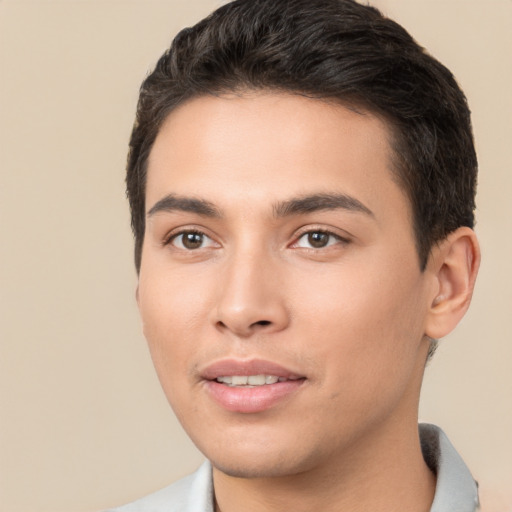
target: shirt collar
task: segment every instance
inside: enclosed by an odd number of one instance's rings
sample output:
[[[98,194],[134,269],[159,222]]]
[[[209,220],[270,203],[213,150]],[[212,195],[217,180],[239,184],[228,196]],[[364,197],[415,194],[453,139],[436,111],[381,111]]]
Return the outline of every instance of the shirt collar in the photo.
[[[445,434],[439,427],[429,424],[420,424],[419,428],[422,450],[425,461],[437,476],[437,480],[434,498],[430,512],[474,512],[479,509],[478,487],[469,470]]]

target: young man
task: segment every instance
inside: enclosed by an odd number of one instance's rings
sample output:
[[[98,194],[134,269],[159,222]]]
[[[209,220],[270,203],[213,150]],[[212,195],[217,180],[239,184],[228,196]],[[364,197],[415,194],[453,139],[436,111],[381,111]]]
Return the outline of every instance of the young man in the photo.
[[[479,263],[479,248],[472,228],[477,165],[466,99],[449,71],[422,50],[401,27],[372,8],[349,0],[239,0],[224,6],[191,29],[181,31],[142,87],[130,149],[127,180],[139,278],[137,298],[149,347],[161,384],[180,422],[208,461],[194,475],[117,511],[349,511],[468,512],[478,509],[477,489],[472,476],[440,428],[417,424],[418,401],[425,364],[439,339],[454,328],[468,308]]]

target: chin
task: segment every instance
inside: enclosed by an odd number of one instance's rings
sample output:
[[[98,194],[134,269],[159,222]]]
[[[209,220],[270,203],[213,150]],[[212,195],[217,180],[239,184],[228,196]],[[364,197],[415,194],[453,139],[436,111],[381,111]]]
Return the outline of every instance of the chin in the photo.
[[[231,477],[252,479],[265,478],[276,478],[285,477],[307,472],[315,467],[323,458],[319,452],[312,447],[311,453],[300,451],[300,443],[293,443],[293,446],[284,447],[280,444],[270,446],[247,449],[231,447],[231,449],[220,452],[218,450],[212,451],[205,450],[205,455],[217,470]]]
[[[284,461],[277,461],[267,462],[259,464],[252,461],[249,462],[245,461],[227,461],[223,460],[219,462],[214,460],[210,460],[214,468],[228,476],[237,478],[254,479],[274,478],[290,476],[302,472],[301,470],[288,462]]]

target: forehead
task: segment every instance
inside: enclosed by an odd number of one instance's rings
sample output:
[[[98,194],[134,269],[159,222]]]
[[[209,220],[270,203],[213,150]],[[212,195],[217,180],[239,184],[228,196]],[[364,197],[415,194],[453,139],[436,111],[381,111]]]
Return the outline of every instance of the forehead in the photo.
[[[264,93],[251,93],[242,95],[210,96],[195,98],[181,105],[170,114],[162,126],[153,146],[148,162],[147,209],[166,194],[173,193],[209,197],[215,202],[227,205],[241,195],[251,204],[279,201],[293,195],[339,192],[358,198],[363,204],[374,203],[377,208],[383,199],[405,201],[405,196],[395,183],[392,165],[391,133],[383,119],[367,112],[357,112],[339,104],[288,94]]]

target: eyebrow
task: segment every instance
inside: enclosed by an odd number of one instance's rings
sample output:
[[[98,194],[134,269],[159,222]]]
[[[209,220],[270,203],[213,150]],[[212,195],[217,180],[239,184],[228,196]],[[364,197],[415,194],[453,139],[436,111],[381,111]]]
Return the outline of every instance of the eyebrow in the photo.
[[[374,217],[373,212],[361,202],[355,198],[346,194],[331,194],[323,193],[321,194],[314,194],[279,202],[273,205],[273,210],[274,216],[278,218],[310,213],[318,211],[327,210],[344,209],[352,212],[361,213]],[[150,217],[160,212],[169,212],[177,211],[188,212],[212,218],[221,218],[223,213],[212,203],[208,201],[191,197],[184,197],[173,194],[169,194],[155,203],[148,212],[146,216]]]
[[[300,214],[305,214],[323,210],[328,210],[343,209],[353,212],[362,213],[374,218],[374,213],[360,201],[353,197],[345,194],[332,194],[322,193],[292,199],[282,202],[277,203],[274,207],[274,215],[277,217],[283,217]]]
[[[172,194],[169,194],[155,203],[148,212],[146,216],[150,217],[160,212],[169,212],[178,211],[194,213],[207,217],[216,218],[220,218],[222,215],[218,208],[212,203],[208,201],[191,197],[183,197]]]

